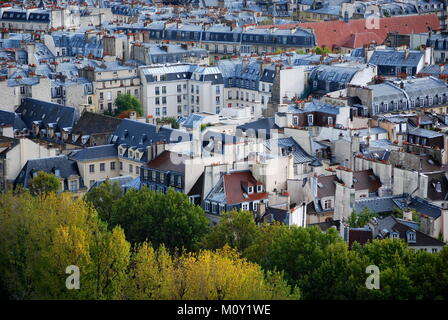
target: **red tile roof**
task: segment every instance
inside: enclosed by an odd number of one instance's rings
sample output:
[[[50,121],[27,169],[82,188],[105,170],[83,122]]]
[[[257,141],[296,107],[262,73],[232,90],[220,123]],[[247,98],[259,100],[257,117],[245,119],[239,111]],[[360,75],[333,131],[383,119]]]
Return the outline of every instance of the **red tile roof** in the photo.
[[[245,183],[250,182],[254,185],[260,184],[253,176],[250,171],[241,171],[239,172],[233,172],[229,174],[224,174],[224,188],[226,195],[226,200],[228,204],[235,204],[243,202],[249,202],[268,198],[268,193],[264,192],[258,193],[254,191],[251,195],[247,194],[247,199],[242,195],[246,192],[242,188],[242,184]]]
[[[277,25],[273,26],[260,26],[257,28],[264,28],[275,27],[281,29],[290,29],[296,27],[308,28],[313,30],[316,37],[316,41],[318,46],[331,48],[336,47],[342,47],[346,44],[350,43],[351,38],[355,37],[354,46],[361,47],[366,44],[370,44],[372,40],[377,41],[377,44],[382,44],[385,40],[388,33],[398,32],[400,34],[423,33],[428,31],[428,26],[433,30],[439,30],[440,26],[438,18],[436,14],[429,14],[427,15],[404,16],[385,18],[379,18],[379,29],[373,28],[369,29],[368,26],[374,24],[366,19],[357,19],[346,22],[338,20],[336,21],[329,21],[305,23]]]
[[[342,47],[351,48],[360,48],[364,46],[362,45],[369,44],[370,44],[374,42],[377,44],[381,44],[385,41],[380,36],[373,32],[364,32],[362,33],[358,33],[350,35],[349,39],[342,46]]]

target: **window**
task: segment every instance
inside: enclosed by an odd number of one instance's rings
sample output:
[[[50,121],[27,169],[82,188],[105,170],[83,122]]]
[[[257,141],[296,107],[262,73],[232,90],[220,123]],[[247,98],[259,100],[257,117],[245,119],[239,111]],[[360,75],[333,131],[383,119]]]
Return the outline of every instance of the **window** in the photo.
[[[311,114],[309,114],[307,118],[308,120],[308,124],[309,126],[313,126],[313,115]]]
[[[251,194],[253,193],[253,187],[251,186],[249,187],[248,188],[248,193]]]
[[[217,213],[218,205],[216,203],[212,203],[212,213]]]
[[[204,208],[205,211],[210,212],[210,202],[209,201],[205,201],[205,210]]]
[[[328,125],[333,125],[333,117],[328,117]]]
[[[162,104],[166,104],[167,102],[167,101],[166,97],[162,97]]]
[[[132,173],[133,173],[133,165],[131,164],[129,164],[129,172]]]
[[[177,92],[181,92],[182,90],[182,86],[181,85],[177,85]]]
[[[166,94],[166,86],[162,86],[162,94]]]
[[[294,126],[298,126],[299,122],[299,120],[298,116],[294,116],[293,119],[293,124]]]
[[[160,108],[156,108],[156,116],[160,116]]]
[[[155,95],[159,95],[160,93],[160,91],[159,87],[155,87]]]
[[[249,210],[249,203],[242,203],[242,210]]]
[[[115,161],[111,162],[110,163],[110,170],[115,170]]]
[[[120,169],[121,170],[123,170],[123,162],[120,161],[119,163]]]
[[[253,209],[254,211],[258,210],[258,204],[260,203],[256,202],[253,202]]]
[[[104,172],[105,170],[105,163],[100,163],[100,172]]]
[[[436,248],[432,248],[432,253],[434,253],[438,252],[438,249]]]
[[[263,186],[261,185],[257,185],[257,192],[262,192],[263,190]]]
[[[158,97],[155,98],[155,103],[156,105],[160,105],[160,98]]]
[[[76,180],[72,180],[71,182],[70,180],[70,186],[69,190],[73,192],[76,192],[78,189],[78,182]]]
[[[95,166],[96,165],[93,164],[89,165],[89,171],[90,173],[94,173],[95,171]]]
[[[324,209],[331,209],[332,207],[332,200],[325,200],[324,203]]]
[[[160,182],[163,183],[164,183],[165,179],[165,174],[164,173],[160,173]]]
[[[156,171],[152,171],[151,174],[152,172],[152,181],[156,181]]]

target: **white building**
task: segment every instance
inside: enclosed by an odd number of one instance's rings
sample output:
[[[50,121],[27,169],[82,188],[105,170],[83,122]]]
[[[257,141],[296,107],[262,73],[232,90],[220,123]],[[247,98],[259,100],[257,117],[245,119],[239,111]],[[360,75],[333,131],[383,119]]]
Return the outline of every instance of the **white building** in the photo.
[[[218,68],[214,67],[201,67],[196,65],[186,64],[176,64],[174,65],[140,67],[140,71],[142,87],[142,102],[145,116],[154,116],[155,118],[187,116],[192,113],[205,112],[219,114],[223,107],[224,101],[223,97],[224,93],[224,85],[222,75]]]

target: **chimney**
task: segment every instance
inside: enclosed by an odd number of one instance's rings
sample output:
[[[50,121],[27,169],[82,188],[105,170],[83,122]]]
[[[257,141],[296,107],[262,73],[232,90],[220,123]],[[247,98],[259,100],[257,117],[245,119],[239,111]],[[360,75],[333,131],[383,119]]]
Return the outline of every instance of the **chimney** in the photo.
[[[410,50],[408,49],[409,48],[405,49],[405,60],[407,60],[410,54]]]

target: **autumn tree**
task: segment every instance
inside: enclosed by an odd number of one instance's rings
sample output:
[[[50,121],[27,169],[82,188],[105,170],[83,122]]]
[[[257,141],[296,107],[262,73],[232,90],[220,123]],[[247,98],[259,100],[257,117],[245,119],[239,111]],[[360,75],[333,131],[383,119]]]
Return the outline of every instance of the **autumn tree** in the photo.
[[[128,299],[172,299],[181,300],[185,299],[210,300],[216,300],[231,299],[235,300],[246,299],[297,299],[299,295],[297,289],[292,290],[282,278],[281,274],[276,272],[269,272],[265,275],[260,266],[241,258],[237,251],[226,246],[222,249],[215,251],[204,250],[197,253],[190,253],[184,252],[177,256],[171,256],[163,245],[154,250],[149,244],[145,243],[138,247],[137,251],[133,257],[130,286],[125,292]]]
[[[42,171],[38,171],[36,176],[31,179],[29,183],[28,188],[31,194],[35,196],[47,194],[53,192],[59,192],[61,189],[61,182],[55,175]]]
[[[81,199],[75,199],[69,193],[58,195],[52,193],[35,197],[26,192],[15,196],[11,193],[0,195],[0,282],[4,284],[8,296],[13,299],[113,299],[120,292],[129,260],[129,244],[125,239],[123,231],[118,228],[108,231],[107,227],[98,217],[97,212]],[[65,283],[67,277],[66,268],[73,265],[80,269],[80,282],[81,290],[67,290]]]

